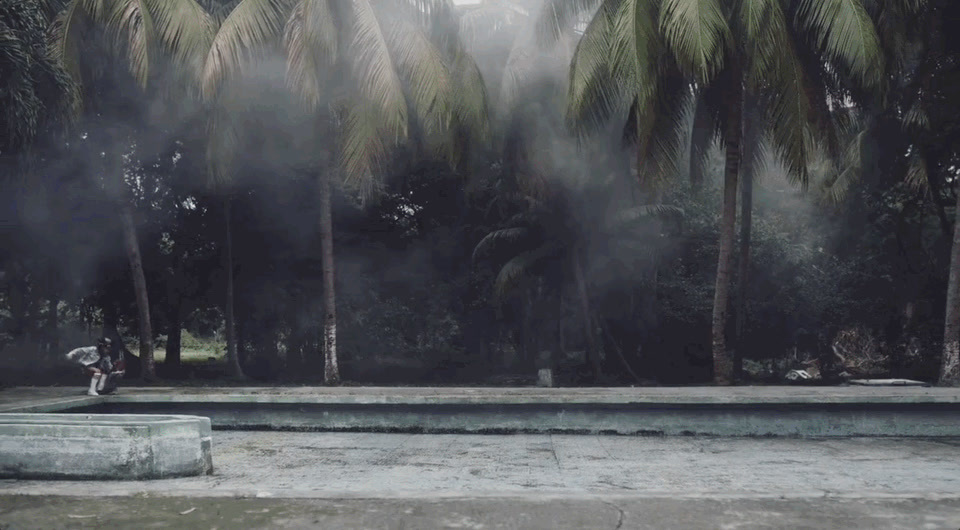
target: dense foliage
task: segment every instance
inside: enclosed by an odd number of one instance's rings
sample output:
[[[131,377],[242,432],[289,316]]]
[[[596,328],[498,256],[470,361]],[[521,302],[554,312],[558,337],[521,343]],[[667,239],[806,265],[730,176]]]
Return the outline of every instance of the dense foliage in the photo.
[[[877,1],[741,0],[585,1],[457,6],[444,1],[298,0],[294,1],[98,0],[0,2],[0,345],[8,377],[49,376],[62,353],[103,333],[122,337],[152,377],[153,344],[164,350],[156,373],[163,378],[239,375],[270,381],[414,384],[531,383],[538,368],[553,367],[560,385],[699,383],[715,380],[717,324],[745,380],[780,381],[789,369],[815,367],[825,381],[855,376],[941,377],[948,306],[960,162],[960,49],[951,33],[960,11],[950,0]],[[717,300],[718,256],[730,226],[730,155],[736,152],[751,229],[728,249],[731,263],[749,256],[749,265],[731,276],[730,300]],[[717,303],[730,308],[731,318],[716,320]],[[744,113],[728,113],[732,96]]]

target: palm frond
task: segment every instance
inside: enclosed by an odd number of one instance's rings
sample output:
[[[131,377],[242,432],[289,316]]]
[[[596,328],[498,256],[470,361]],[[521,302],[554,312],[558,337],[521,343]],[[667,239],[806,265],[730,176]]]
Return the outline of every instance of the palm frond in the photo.
[[[523,89],[534,83],[542,82],[546,79],[556,80],[559,84],[564,82],[559,78],[554,78],[555,72],[570,65],[571,50],[568,45],[569,30],[559,42],[555,40],[550,47],[538,46],[535,41],[535,25],[538,19],[528,19],[512,43],[500,82],[498,98],[498,109],[503,115],[513,111]]]
[[[336,69],[338,64],[339,35],[337,29],[337,14],[331,0],[299,0],[291,11],[290,17],[285,26],[283,42],[287,60],[286,82],[288,86],[297,96],[302,106],[309,112],[313,112],[334,98],[328,91],[332,87],[323,80],[332,78],[331,70]]]
[[[459,21],[459,34],[467,47],[473,49],[479,44],[497,36],[507,29],[522,24],[531,17],[527,12],[516,7],[497,3],[499,4],[483,4],[469,10],[461,15]]]
[[[626,98],[641,109],[648,109],[655,96],[659,81],[660,54],[662,47],[659,31],[656,26],[658,0],[623,0],[617,8],[611,43],[610,58],[610,73],[614,83],[629,91]]]
[[[657,90],[654,100],[644,109],[637,104],[634,121],[637,125],[637,134],[638,180],[647,189],[656,191],[664,189],[670,179],[676,172],[677,165],[683,158],[682,148],[685,144],[684,129],[686,113],[693,96],[684,77],[674,68],[667,68],[659,77]]]
[[[501,77],[497,100],[498,110],[502,113],[508,113],[513,109],[519,97],[520,90],[525,84],[525,80],[530,79],[532,73],[535,69],[535,59],[537,50],[533,49],[522,37],[516,39],[512,45]]]
[[[605,225],[606,230],[610,232],[615,232],[627,226],[632,225],[640,221],[655,218],[683,217],[685,213],[683,209],[676,206],[661,204],[647,204],[619,210],[610,216]]]
[[[689,75],[702,82],[708,80],[723,66],[726,45],[731,40],[730,30],[720,2],[716,0],[662,0],[659,25],[666,43],[678,64]]]
[[[863,142],[871,132],[868,128],[863,128],[851,137],[844,151],[843,164],[836,172],[833,178],[825,181],[823,187],[829,199],[834,202],[841,201],[851,186],[860,178],[862,171],[862,162]]]
[[[286,52],[286,72],[285,79],[288,87],[298,98],[301,105],[309,112],[316,111],[323,103],[324,97],[323,86],[320,80],[320,70],[316,60],[316,55],[311,46],[307,44],[304,27],[304,3],[300,2],[295,6],[285,27],[283,41]]]
[[[921,155],[919,151],[915,148],[911,154],[909,159],[905,182],[912,188],[916,190],[926,190],[929,186],[929,177],[926,159]]]
[[[506,243],[514,243],[523,239],[529,236],[530,230],[525,227],[515,227],[497,230],[486,235],[476,246],[472,254],[472,261],[475,263],[482,257],[492,251],[499,245]]]
[[[338,60],[338,20],[332,0],[300,0],[299,7],[302,7],[304,43],[321,59],[323,65],[332,65]]]
[[[386,34],[388,44],[398,72],[406,82],[410,92],[413,110],[424,124],[428,135],[438,135],[448,130],[452,119],[454,103],[453,83],[450,72],[440,52],[420,27],[398,17],[393,20],[392,28]]]
[[[884,64],[880,42],[875,26],[860,0],[799,0],[798,16],[802,27],[812,35],[813,40],[828,59],[846,68],[854,78],[867,88],[876,87],[883,77]]]
[[[868,9],[876,25],[879,40],[883,49],[883,55],[886,60],[888,72],[903,72],[907,67],[911,47],[909,41],[921,25],[917,23],[923,18],[917,16],[924,1],[907,1],[889,1],[877,2],[873,10]]]
[[[473,138],[481,141],[486,140],[489,133],[489,110],[488,95],[485,81],[477,65],[473,59],[462,46],[458,46],[454,54],[452,70],[459,97],[454,98],[456,116],[461,126],[465,127],[470,133]]]
[[[544,259],[556,254],[557,250],[553,245],[547,244],[536,249],[521,253],[508,261],[500,270],[494,282],[494,300],[501,303],[514,289],[521,280],[525,276]]]
[[[392,133],[384,130],[379,108],[362,99],[351,103],[341,111],[343,116],[340,132],[340,165],[342,169],[345,186],[355,190],[364,198],[372,197],[377,190],[382,165],[385,161],[389,145],[384,139]]]
[[[112,28],[116,47],[127,52],[130,72],[141,88],[145,88],[148,84],[151,66],[154,61],[156,52],[159,48],[157,29],[154,24],[153,16],[146,4],[146,0],[123,0],[111,4],[111,10],[107,15],[107,24]]]
[[[587,27],[574,52],[569,71],[566,119],[569,126],[581,136],[594,132],[602,127],[610,118],[618,106],[622,106],[622,87],[612,79],[610,60],[610,51],[616,13],[606,8],[610,3],[601,6]]]
[[[574,26],[579,17],[594,10],[603,2],[609,2],[613,0],[547,0],[542,6],[540,12],[536,15],[535,32],[537,39],[542,45],[554,45],[568,29]]]
[[[704,159],[716,135],[716,128],[712,121],[709,109],[701,94],[696,94],[694,102],[692,126],[690,145],[690,155],[689,177],[691,181],[701,182],[703,178],[704,167]]]
[[[402,84],[396,69],[382,24],[369,0],[354,0],[353,5],[353,38],[349,55],[357,85],[361,94],[367,101],[376,106],[382,123],[381,127],[398,140],[407,136],[408,128],[408,111]]]
[[[80,72],[79,53],[81,48],[80,41],[81,26],[84,21],[80,20],[86,15],[81,1],[77,0],[69,3],[67,7],[57,15],[50,27],[49,46],[54,57],[59,61],[74,80],[78,82],[82,81]]]
[[[10,72],[9,77],[4,77],[0,86],[0,102],[4,107],[4,114],[0,120],[3,135],[0,139],[0,149],[16,151],[35,137],[38,131],[43,110],[43,104],[29,74],[33,61],[28,43],[22,41],[13,29],[0,18],[0,72]]]
[[[810,127],[812,108],[804,69],[797,52],[797,45],[790,30],[787,17],[780,2],[773,0],[758,0],[754,2],[743,2],[740,14],[745,32],[745,40],[751,44],[747,49],[747,67],[745,71],[749,93],[762,96],[762,102],[769,125],[769,131],[779,157],[787,170],[790,177],[805,187],[809,181],[807,162],[813,148]]]
[[[779,74],[783,62],[780,54],[782,47],[787,45],[789,37],[786,15],[779,0],[753,0],[740,2],[739,19],[744,32],[743,40],[747,54],[745,73],[749,85],[755,87]]]
[[[202,93],[205,99],[214,98],[223,80],[238,73],[258,54],[281,38],[284,24],[289,18],[290,0],[242,0],[230,13],[217,31],[205,60],[202,78]]]
[[[930,122],[929,117],[923,104],[922,98],[917,98],[903,114],[902,123],[905,128],[916,130],[930,130]]]
[[[436,155],[444,159],[453,167],[457,167],[463,160],[467,153],[481,149],[483,144],[489,140],[490,129],[488,99],[485,82],[477,65],[459,38],[452,38],[447,44],[445,54],[450,74],[451,90],[450,99],[452,104],[450,124],[447,128],[437,131],[431,143]]]
[[[156,40],[165,54],[172,59],[178,70],[191,85],[198,83],[202,73],[205,54],[209,50],[216,31],[214,20],[195,0],[146,0],[143,5],[150,11],[154,28],[157,32]]]

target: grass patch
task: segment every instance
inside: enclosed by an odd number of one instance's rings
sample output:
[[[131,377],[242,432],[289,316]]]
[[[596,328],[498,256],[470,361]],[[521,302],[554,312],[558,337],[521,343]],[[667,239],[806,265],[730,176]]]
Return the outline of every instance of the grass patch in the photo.
[[[181,363],[200,364],[210,362],[221,362],[225,360],[226,345],[225,341],[218,341],[212,338],[206,338],[196,337],[184,329],[181,334]],[[154,356],[156,363],[165,361],[166,335],[161,335],[156,342]],[[136,354],[139,350],[139,343],[135,342],[127,347]]]

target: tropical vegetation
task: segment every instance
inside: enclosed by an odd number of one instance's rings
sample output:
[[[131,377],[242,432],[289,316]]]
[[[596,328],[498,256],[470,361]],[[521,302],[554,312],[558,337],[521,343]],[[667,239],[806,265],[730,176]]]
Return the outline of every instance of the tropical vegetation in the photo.
[[[0,254],[0,344],[12,359],[56,354],[68,344],[105,334],[135,346],[143,378],[178,378],[200,369],[183,361],[181,335],[223,341],[226,354],[207,361],[209,373],[267,380],[444,384],[531,380],[538,368],[554,368],[560,385],[780,381],[789,368],[806,368],[822,380],[884,375],[960,384],[960,143],[960,101],[950,90],[960,78],[960,46],[949,30],[960,10],[947,0],[554,0],[541,2],[414,0],[34,0],[24,10],[0,0],[0,167],[5,221]],[[166,348],[163,363],[154,365],[155,343]]]

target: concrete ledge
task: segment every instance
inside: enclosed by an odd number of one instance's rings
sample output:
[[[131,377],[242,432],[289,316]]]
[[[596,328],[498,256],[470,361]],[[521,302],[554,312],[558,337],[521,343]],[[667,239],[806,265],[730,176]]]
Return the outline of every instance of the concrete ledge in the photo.
[[[178,415],[68,414],[0,414],[0,478],[31,479],[101,479],[136,480],[212,474],[212,458],[211,423],[209,418]]]
[[[103,403],[84,408],[91,412],[138,413],[170,413],[200,415],[210,418],[215,429],[442,433],[542,433],[656,435],[761,436],[819,437],[828,436],[960,436],[960,404],[901,405],[877,404],[790,404],[740,405],[718,404],[497,404],[390,404],[268,403],[200,401],[140,401]]]
[[[209,417],[215,429],[236,429],[452,433],[610,433],[638,435],[777,436],[883,436],[960,437],[960,388],[876,387],[793,387],[528,388],[330,387],[124,387],[118,395],[86,397],[79,388],[19,388],[0,392],[0,412],[56,412],[185,414]]]

